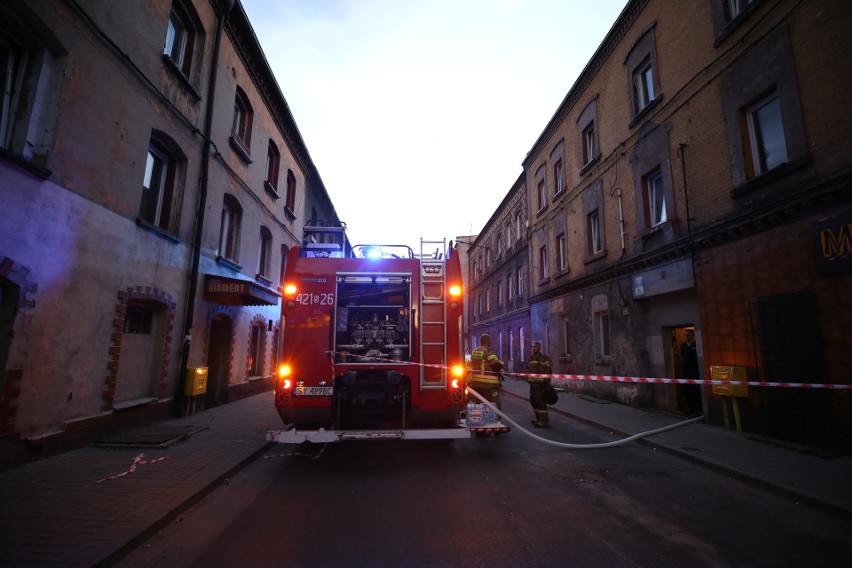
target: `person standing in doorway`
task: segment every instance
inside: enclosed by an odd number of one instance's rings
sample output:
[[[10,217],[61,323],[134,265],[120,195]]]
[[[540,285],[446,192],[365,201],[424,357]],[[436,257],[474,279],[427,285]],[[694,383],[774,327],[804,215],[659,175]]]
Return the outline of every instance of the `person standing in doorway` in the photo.
[[[696,340],[693,329],[687,329],[684,334],[685,340],[680,347],[680,351],[681,379],[694,380],[699,380],[699,371]],[[682,389],[683,395],[684,410],[688,415],[701,411],[701,401],[700,386],[696,385],[684,385]]]
[[[549,420],[548,412],[547,395],[548,391],[552,388],[550,378],[527,376],[530,389],[530,402],[534,411],[535,417],[532,423],[535,427],[540,428],[547,427]],[[552,371],[549,358],[541,352],[541,341],[533,341],[531,347],[531,353],[527,368],[527,372],[531,375],[550,375]]]

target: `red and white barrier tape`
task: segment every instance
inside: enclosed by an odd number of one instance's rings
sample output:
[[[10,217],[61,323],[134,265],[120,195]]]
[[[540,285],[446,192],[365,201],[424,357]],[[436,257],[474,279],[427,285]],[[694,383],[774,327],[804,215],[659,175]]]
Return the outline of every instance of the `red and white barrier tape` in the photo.
[[[127,471],[108,477],[102,479],[96,482],[96,485],[104,481],[116,479],[127,476],[135,472],[138,465],[143,465],[152,464],[167,459],[166,457],[162,457],[151,460],[144,460],[144,453],[140,453],[133,461],[130,467]]]
[[[640,377],[567,374],[504,373],[508,376],[520,378],[540,378],[558,381],[576,381],[599,382],[627,383],[662,384],[715,385],[788,388],[843,390],[852,390],[852,385],[848,384],[813,383],[773,381],[729,381],[708,379],[704,380]],[[363,357],[358,356],[363,359],[371,359],[378,362],[401,364],[434,368],[449,369],[449,367],[443,365],[425,364],[415,362]]]

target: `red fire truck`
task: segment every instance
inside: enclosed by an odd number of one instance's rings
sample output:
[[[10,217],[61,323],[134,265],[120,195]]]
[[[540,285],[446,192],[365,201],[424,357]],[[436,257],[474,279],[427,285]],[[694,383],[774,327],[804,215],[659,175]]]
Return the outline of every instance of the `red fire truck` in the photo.
[[[276,409],[288,428],[269,432],[267,439],[284,443],[341,441],[346,439],[415,438],[468,438],[471,431],[458,425],[460,412],[465,406],[465,374],[462,331],[463,304],[461,270],[458,254],[443,241],[421,241],[421,254],[415,254],[409,246],[357,245],[349,249],[344,227],[307,226],[303,246],[292,249],[287,259],[282,298],[283,348],[274,394]]]

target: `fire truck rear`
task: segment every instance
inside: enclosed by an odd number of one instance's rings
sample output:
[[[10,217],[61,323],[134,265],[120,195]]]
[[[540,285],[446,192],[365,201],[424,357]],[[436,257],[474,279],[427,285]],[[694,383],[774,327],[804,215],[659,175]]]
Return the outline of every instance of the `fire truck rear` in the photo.
[[[344,227],[307,227],[305,244],[290,251],[285,272],[282,317],[284,327],[282,356],[275,391],[275,406],[288,429],[268,433],[269,440],[288,443],[337,441],[347,439],[404,438],[469,438],[469,432],[458,426],[459,413],[465,407],[465,373],[462,343],[462,279],[458,255],[442,241],[422,241],[419,256],[406,246],[358,245],[348,251]]]

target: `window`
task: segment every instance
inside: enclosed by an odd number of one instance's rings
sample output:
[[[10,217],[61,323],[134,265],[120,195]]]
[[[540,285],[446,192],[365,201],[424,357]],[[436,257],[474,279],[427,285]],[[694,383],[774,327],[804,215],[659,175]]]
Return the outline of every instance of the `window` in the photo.
[[[645,109],[655,98],[655,93],[653,81],[653,71],[650,58],[646,58],[633,73],[633,78],[634,108],[637,113]]]
[[[752,177],[762,174],[786,162],[788,158],[779,98],[774,92],[773,94],[760,100],[746,110],[747,127],[749,143],[746,147],[748,158],[747,168]]]
[[[515,221],[516,241],[521,240],[522,232],[522,217],[520,212],[518,212],[515,217]]]
[[[653,27],[640,37],[631,49],[625,61],[628,74],[628,88],[634,120],[660,98],[661,93],[657,68],[657,63],[655,37],[655,28]]]
[[[523,268],[518,268],[517,275],[517,294],[518,298],[522,298],[524,293],[524,275]]]
[[[152,312],[144,308],[136,306],[127,306],[125,314],[125,323],[124,332],[130,334],[136,334],[151,335]]]
[[[524,328],[520,326],[519,331],[519,337],[520,357],[520,361],[523,362],[525,361],[525,337]]]
[[[503,347],[503,333],[501,330],[498,334],[498,358],[502,360],[503,360],[504,356]]]
[[[658,169],[644,177],[643,188],[646,198],[648,219],[650,227],[654,227],[664,223],[667,219],[666,203],[661,171]]]
[[[542,245],[539,250],[539,280],[542,281],[548,278],[549,274],[548,270],[547,257],[547,249],[546,245]]]
[[[268,145],[266,169],[266,182],[270,188],[277,192],[279,171],[280,167],[280,153],[274,141],[270,139]]]
[[[242,209],[237,200],[232,196],[227,193],[224,197],[221,220],[220,231],[220,238],[218,255],[223,258],[234,262],[238,262],[239,252],[239,247],[240,229]]]
[[[503,282],[504,281],[500,280],[497,285],[498,287],[498,306],[502,306],[504,303],[504,293]]]
[[[485,289],[485,310],[486,312],[490,312],[490,288]]]
[[[601,221],[599,212],[596,210],[587,215],[587,236],[588,252],[589,256],[593,256],[602,252],[603,248]]]
[[[738,16],[751,4],[753,0],[723,0],[724,3],[725,15],[728,22],[733,20]]]
[[[234,103],[234,112],[232,125],[231,138],[236,144],[241,152],[241,157],[246,161],[250,161],[249,155],[253,117],[253,111],[246,94],[240,87],[237,86]]]
[[[506,278],[506,286],[508,298],[508,302],[512,302],[514,298],[513,281],[512,276],[510,273]]]
[[[478,312],[480,315],[484,314],[483,295],[480,293],[478,297]]]
[[[599,311],[594,313],[594,322],[595,352],[596,362],[601,363],[608,363],[608,360],[611,355],[610,342],[610,321],[608,311]]]
[[[788,29],[782,26],[769,34],[729,67],[721,79],[720,89],[731,168],[731,179],[735,197],[787,174],[807,163],[810,151],[801,110],[803,105],[798,94],[796,71]],[[771,170],[773,175],[764,177]]]
[[[260,228],[259,248],[258,257],[258,276],[268,278],[271,272],[270,269],[272,245],[272,235],[269,229],[265,226]]]
[[[273,374],[277,372],[279,355],[280,345],[280,327],[275,327],[273,333],[273,345],[271,351],[271,370]]]
[[[596,150],[595,127],[594,120],[582,131],[582,153],[583,151],[582,161],[583,165],[587,165],[593,160],[596,155]]]
[[[514,343],[514,336],[513,329],[510,327],[508,331],[509,335],[509,345],[508,360],[512,360],[515,352]]]
[[[547,200],[545,166],[543,165],[538,168],[535,177],[535,182],[537,190],[536,194],[537,204],[537,210],[540,211],[544,209],[547,205]]]
[[[139,218],[144,221],[154,226],[169,232],[176,232],[177,224],[172,222],[172,210],[177,166],[176,161],[166,149],[156,142],[152,140],[148,150],[142,188]],[[174,224],[175,231],[171,230]]]
[[[563,167],[562,161],[560,158],[554,165],[555,194],[560,194],[565,188],[565,183]]]
[[[496,244],[497,251],[496,255],[498,259],[502,254],[503,250],[503,246],[502,239],[498,236]]]
[[[295,215],[296,182],[296,178],[292,171],[288,169],[287,178],[286,208],[288,209],[291,214]]]
[[[251,327],[250,341],[247,364],[249,376],[259,376],[263,374],[263,357],[265,338],[265,326],[253,324]]]
[[[585,172],[592,163],[595,162],[599,155],[597,137],[596,131],[597,127],[597,95],[584,107],[577,120],[577,130],[580,134],[579,144],[580,152],[580,162],[581,174]]]
[[[60,106],[61,84],[65,74],[64,60],[66,53],[61,43],[34,12],[30,2],[0,2],[0,147],[12,154],[37,167],[44,165],[55,135],[55,123]]]
[[[168,56],[181,72],[188,77],[191,70],[195,39],[195,34],[189,17],[180,3],[175,2],[172,6],[168,21],[166,39],[164,49],[164,55]]]
[[[506,227],[506,235],[505,233],[506,240],[506,244],[507,252],[512,246],[512,242],[511,223],[507,222]]]
[[[567,251],[567,243],[565,233],[561,233],[556,237],[557,249],[558,268],[559,272],[567,270],[568,266]]]
[[[566,356],[571,353],[570,346],[570,328],[568,319],[567,318],[563,320],[563,352]]]

